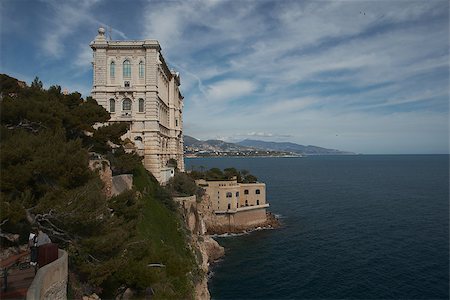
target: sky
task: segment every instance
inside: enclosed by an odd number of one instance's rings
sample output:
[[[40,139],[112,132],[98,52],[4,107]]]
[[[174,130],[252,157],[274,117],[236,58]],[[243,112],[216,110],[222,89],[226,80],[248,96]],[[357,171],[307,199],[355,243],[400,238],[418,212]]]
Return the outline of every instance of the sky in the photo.
[[[92,83],[92,51],[88,45],[95,37],[99,26],[111,27],[112,40],[158,39],[166,63],[181,74],[181,90],[185,98],[183,116],[184,134],[200,139],[220,139],[232,142],[248,139],[271,141],[287,141],[366,154],[404,154],[449,153],[449,2],[445,0],[415,1],[325,1],[255,0],[115,1],[108,0],[44,1],[0,0],[0,72],[30,83],[36,75],[48,86],[56,84],[88,97]]]

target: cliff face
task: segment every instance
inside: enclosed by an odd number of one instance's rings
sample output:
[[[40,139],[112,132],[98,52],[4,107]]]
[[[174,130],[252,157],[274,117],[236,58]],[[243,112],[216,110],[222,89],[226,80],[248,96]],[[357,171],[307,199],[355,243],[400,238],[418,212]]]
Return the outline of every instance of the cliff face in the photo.
[[[209,236],[198,236],[195,243],[200,251],[201,255],[201,262],[200,266],[204,274],[202,280],[196,285],[195,290],[195,299],[210,299],[210,295],[207,284],[207,275],[209,271],[209,266],[210,264],[224,255],[224,248],[221,246],[213,239]]]
[[[250,226],[236,227],[232,227],[222,222],[223,220],[219,219],[213,211],[212,207],[212,203],[208,195],[204,195],[198,202],[196,196],[174,198],[181,206],[182,213],[187,227],[191,233],[191,247],[199,251],[196,256],[198,264],[203,273],[202,280],[195,285],[195,299],[210,299],[210,296],[207,285],[207,276],[210,264],[223,256],[224,256],[224,248],[217,243],[209,234],[216,234],[248,231],[259,227],[274,228],[279,226],[279,222],[271,213],[267,213],[266,221],[262,223]]]
[[[202,280],[195,285],[195,299],[210,299],[210,294],[207,285],[207,275],[209,271],[209,266],[210,264],[224,255],[224,248],[218,244],[215,240],[206,234],[206,223],[210,221],[212,215],[207,211],[203,211],[203,206],[207,205],[206,201],[197,202],[195,196],[190,197],[174,198],[181,205],[184,218],[188,229],[191,231],[192,235],[191,245],[193,248],[198,250],[197,262],[203,273]]]

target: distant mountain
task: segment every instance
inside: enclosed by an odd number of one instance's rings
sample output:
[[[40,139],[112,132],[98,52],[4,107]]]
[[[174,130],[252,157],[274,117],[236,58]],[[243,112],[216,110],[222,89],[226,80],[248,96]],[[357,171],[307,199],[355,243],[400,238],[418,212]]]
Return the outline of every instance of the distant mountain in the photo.
[[[300,145],[295,143],[287,142],[270,142],[255,140],[246,139],[242,141],[237,143],[237,144],[242,146],[251,147],[264,150],[275,151],[283,151],[292,152],[300,154],[311,155],[331,155],[336,154],[334,155],[345,154],[353,154],[355,153],[340,151],[341,150],[330,149],[309,145],[308,146]]]
[[[196,143],[200,142],[199,140],[187,135],[184,135],[183,138],[185,147],[186,146],[191,146]]]
[[[212,140],[202,141],[187,135],[184,135],[184,144],[186,153],[200,153],[205,152],[212,153],[229,153],[251,155],[277,155],[279,156],[291,154],[300,155],[334,155],[353,154],[355,153],[340,151],[341,150],[329,149],[310,145],[306,146],[288,142],[268,142],[264,141],[247,139],[237,143],[230,143],[219,140]],[[258,153],[262,151],[264,153]]]
[[[231,152],[250,151],[254,150],[253,148],[232,143],[225,142],[220,140],[212,140],[202,141],[187,135],[184,135],[184,144],[185,148],[196,151],[200,151],[223,152]]]

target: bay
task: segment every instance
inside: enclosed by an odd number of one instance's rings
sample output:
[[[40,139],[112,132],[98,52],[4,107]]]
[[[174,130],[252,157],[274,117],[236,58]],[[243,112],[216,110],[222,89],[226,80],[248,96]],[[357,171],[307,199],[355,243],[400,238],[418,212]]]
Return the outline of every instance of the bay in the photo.
[[[280,216],[283,225],[280,229],[259,231],[243,236],[217,238],[218,242],[226,248],[226,257],[213,266],[209,287],[213,299],[433,299],[449,299],[449,155],[360,155],[355,156],[316,156],[297,158],[208,158],[186,159],[186,169],[206,167],[247,169],[267,185],[267,199],[270,204],[270,211]]]

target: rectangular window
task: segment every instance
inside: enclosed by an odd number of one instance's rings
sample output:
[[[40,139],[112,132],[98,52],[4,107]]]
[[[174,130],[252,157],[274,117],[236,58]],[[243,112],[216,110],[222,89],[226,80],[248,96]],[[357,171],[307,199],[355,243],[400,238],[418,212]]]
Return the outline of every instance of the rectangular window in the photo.
[[[110,104],[110,112],[115,112],[115,100],[113,99],[111,99],[109,100]]]
[[[144,63],[141,61],[139,64],[139,78],[144,78]]]
[[[129,60],[125,60],[123,64],[123,77],[126,78],[130,78],[131,76],[131,64]]]
[[[113,62],[111,62],[110,67],[110,77],[113,78],[115,77],[115,63]]]

